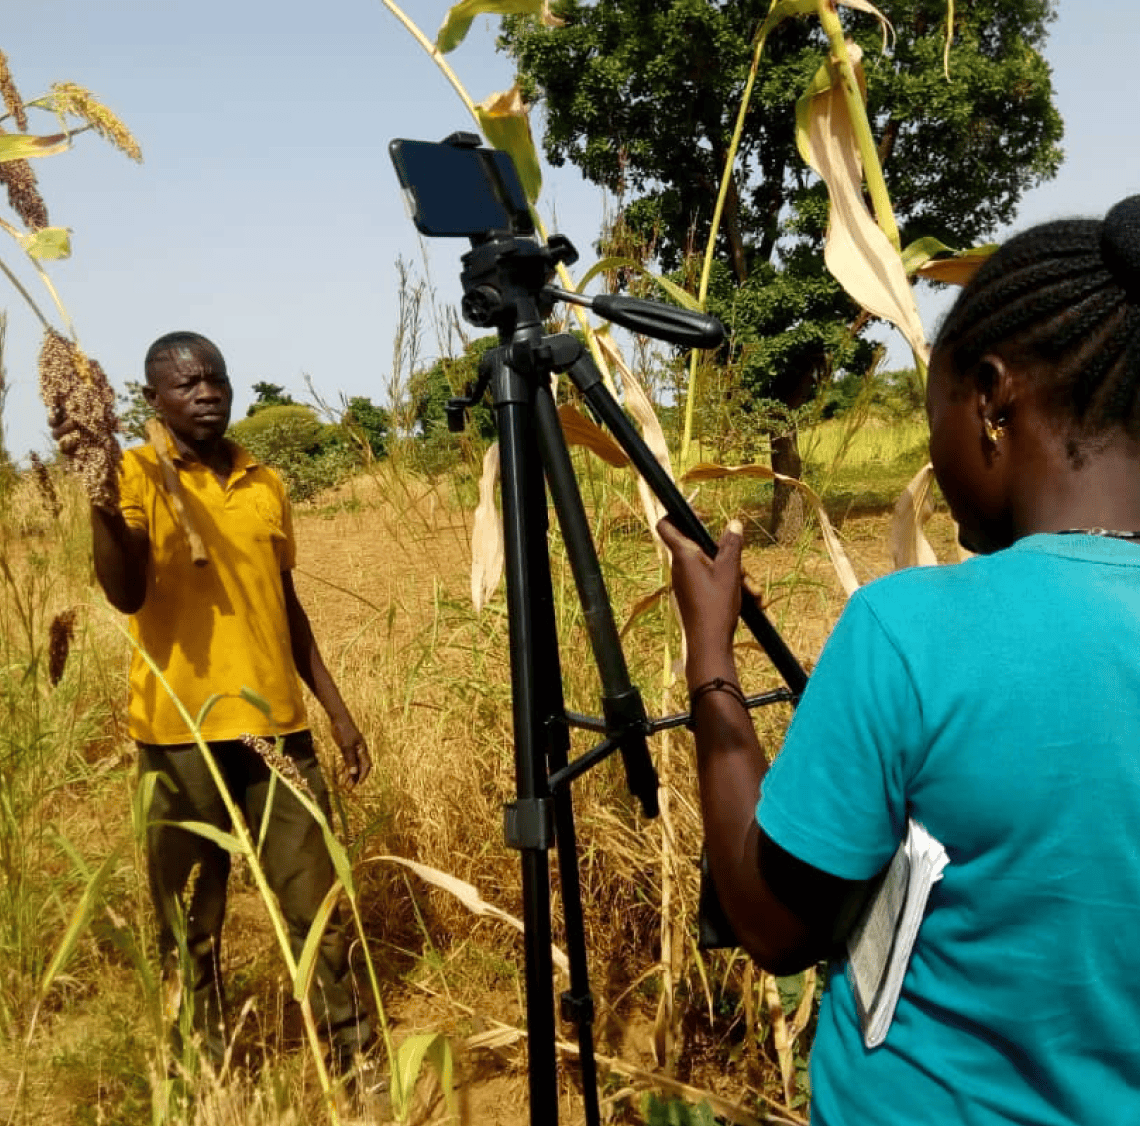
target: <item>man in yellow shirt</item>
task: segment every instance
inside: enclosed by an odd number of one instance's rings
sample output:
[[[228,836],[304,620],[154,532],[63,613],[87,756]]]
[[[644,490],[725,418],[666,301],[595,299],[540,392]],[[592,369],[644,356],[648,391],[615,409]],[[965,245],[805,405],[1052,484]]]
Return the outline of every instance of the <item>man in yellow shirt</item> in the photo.
[[[352,784],[363,782],[371,767],[367,746],[321,657],[292,579],[295,551],[289,503],[279,476],[226,438],[233,396],[223,357],[209,339],[179,331],[158,339],[146,353],[144,396],[171,433],[178,497],[174,497],[156,449],[148,445],[125,451],[118,508],[91,508],[95,573],[111,604],[129,616],[132,635],[161,671],[169,691],[137,650],[130,669],[129,730],[140,750],[140,770],[166,776],[154,789],[147,843],[149,876],[164,954],[173,954],[177,927],[184,927],[191,965],[194,1024],[209,1055],[220,1062],[226,1044],[219,957],[230,856],[222,847],[172,823],[197,820],[228,830],[230,818],[172,693],[197,723],[253,833],[259,834],[270,789],[270,769],[246,739],[283,737],[282,746],[328,817],[328,797],[308,726],[300,684],[303,679],[326,712]],[[261,855],[268,882],[278,896],[297,955],[335,874],[318,824],[285,786],[277,785]],[[357,1068],[374,1038],[350,983],[346,937],[335,925],[325,934],[312,991],[313,1009],[331,1041],[330,1065],[344,1075]],[[193,562],[189,532],[192,526],[205,549],[205,565]],[[66,422],[52,431],[65,454],[74,428]],[[241,691],[252,690],[266,711]]]

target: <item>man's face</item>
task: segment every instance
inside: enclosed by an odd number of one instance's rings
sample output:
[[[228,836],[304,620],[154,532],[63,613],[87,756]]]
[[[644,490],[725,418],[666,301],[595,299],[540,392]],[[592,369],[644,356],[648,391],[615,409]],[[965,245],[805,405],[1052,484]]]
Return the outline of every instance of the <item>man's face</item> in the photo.
[[[192,446],[213,444],[223,437],[229,423],[232,400],[232,390],[222,357],[215,350],[202,345],[176,345],[152,360],[144,393],[148,402],[164,420],[176,436]]]

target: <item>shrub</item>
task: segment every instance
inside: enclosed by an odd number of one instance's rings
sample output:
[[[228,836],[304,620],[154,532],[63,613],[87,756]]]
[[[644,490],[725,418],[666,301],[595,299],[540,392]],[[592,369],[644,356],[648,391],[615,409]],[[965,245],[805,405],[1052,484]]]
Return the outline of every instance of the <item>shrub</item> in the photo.
[[[251,416],[236,423],[230,428],[229,435],[257,458],[279,471],[294,502],[310,499],[320,491],[335,486],[359,465],[359,457],[347,441],[341,427],[322,423],[310,407],[296,404],[266,406]]]

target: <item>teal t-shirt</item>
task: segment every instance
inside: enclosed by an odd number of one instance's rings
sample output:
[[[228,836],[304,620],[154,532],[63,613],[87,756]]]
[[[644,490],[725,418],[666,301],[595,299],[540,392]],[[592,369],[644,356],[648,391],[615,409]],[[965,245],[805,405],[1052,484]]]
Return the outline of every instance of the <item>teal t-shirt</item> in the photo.
[[[875,582],[854,595],[831,636],[762,789],[756,817],[769,838],[803,861],[845,879],[869,878],[887,864],[912,817],[944,844],[951,860],[932,893],[886,1042],[872,1051],[862,1045],[852,993],[841,963],[831,965],[811,1061],[813,1126],[1053,1124],[1140,1122],[1140,747],[1140,544],[1086,535],[1034,535],[1001,552],[956,566],[909,570]]]

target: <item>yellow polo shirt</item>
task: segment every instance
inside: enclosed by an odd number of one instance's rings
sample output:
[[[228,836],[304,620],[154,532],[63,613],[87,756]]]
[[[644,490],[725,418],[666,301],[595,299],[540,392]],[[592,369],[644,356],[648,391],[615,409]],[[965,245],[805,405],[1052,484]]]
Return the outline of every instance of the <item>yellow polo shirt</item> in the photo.
[[[188,541],[174,514],[155,451],[146,445],[125,452],[121,480],[121,506],[127,524],[147,531],[150,543],[145,602],[130,619],[130,633],[159,667],[171,689],[194,719],[211,695],[222,694],[200,725],[207,740],[228,740],[245,734],[274,735],[308,727],[301,687],[293,659],[281,575],[295,564],[295,547],[289,503],[280,477],[234,444],[232,471],[224,487],[209,468],[192,458],[175,458],[187,512],[205,544],[209,563],[199,567],[192,564]],[[192,735],[163,685],[137,651],[130,665],[128,719],[130,737],[145,743],[174,744],[192,741]],[[270,704],[271,718],[237,694],[248,688]]]

